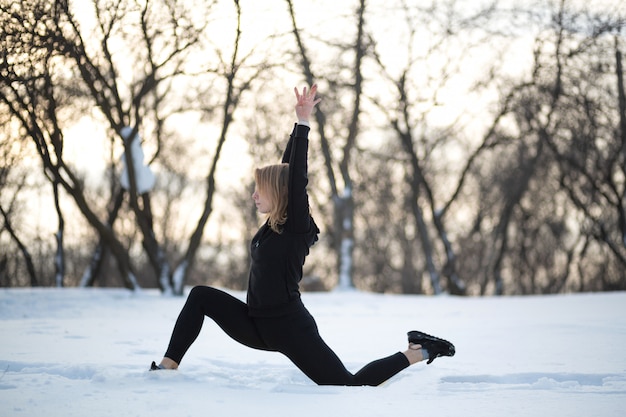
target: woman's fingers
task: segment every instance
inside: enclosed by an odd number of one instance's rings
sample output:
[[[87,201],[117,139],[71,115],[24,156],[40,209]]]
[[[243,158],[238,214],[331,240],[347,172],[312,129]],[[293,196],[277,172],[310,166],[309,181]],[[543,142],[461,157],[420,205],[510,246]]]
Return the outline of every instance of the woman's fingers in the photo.
[[[297,87],[294,87],[294,91],[298,102],[300,102],[303,100],[310,101],[314,101],[317,89],[317,85],[315,84],[309,89],[306,88],[308,87],[304,87],[301,95]]]
[[[313,109],[321,100],[320,98],[316,98],[317,86],[315,83],[310,88],[304,87],[301,94],[297,87],[293,88],[297,99],[296,106],[296,113],[299,119],[308,119]]]

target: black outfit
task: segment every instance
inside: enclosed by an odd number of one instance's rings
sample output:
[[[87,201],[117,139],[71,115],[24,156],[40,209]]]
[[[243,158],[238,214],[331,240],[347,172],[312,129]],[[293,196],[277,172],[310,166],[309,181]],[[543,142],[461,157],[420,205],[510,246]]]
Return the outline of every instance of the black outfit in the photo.
[[[289,171],[287,219],[280,234],[273,231],[267,222],[260,228],[252,240],[250,249],[251,263],[246,303],[222,291],[210,287],[198,286],[192,289],[178,318],[165,356],[179,363],[188,349],[198,336],[205,316],[211,317],[232,339],[252,348],[283,353],[301,370],[316,383],[322,385],[379,385],[408,366],[408,359],[400,352],[368,364],[355,374],[350,373],[335,354],[320,337],[315,321],[301,301],[299,289],[303,265],[310,248],[317,240],[319,230],[310,214],[306,189],[307,181],[308,126],[296,125],[290,137],[282,161],[289,164]]]

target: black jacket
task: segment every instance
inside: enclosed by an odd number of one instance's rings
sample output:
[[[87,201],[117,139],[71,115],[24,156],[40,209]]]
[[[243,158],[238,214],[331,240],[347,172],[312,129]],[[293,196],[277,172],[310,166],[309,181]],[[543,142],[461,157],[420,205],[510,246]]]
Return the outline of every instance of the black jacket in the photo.
[[[281,234],[274,232],[267,222],[260,228],[252,240],[250,249],[251,261],[247,297],[250,316],[264,317],[281,316],[296,310],[302,306],[300,299],[299,284],[303,274],[303,266],[310,247],[317,241],[319,231],[310,214],[308,198],[306,189],[308,182],[307,167],[309,127],[296,124],[293,130],[283,156],[282,163],[289,163],[289,172],[287,218]]]

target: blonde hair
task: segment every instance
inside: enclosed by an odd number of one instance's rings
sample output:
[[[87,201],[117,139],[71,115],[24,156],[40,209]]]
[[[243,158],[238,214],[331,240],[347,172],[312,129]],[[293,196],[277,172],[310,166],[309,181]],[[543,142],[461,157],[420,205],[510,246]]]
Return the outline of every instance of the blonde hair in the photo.
[[[288,190],[289,165],[285,163],[282,164],[270,165],[255,170],[255,178],[257,189],[262,193],[268,197],[271,203],[271,209],[268,215],[268,220],[270,228],[277,233],[282,233],[282,227],[287,219]]]

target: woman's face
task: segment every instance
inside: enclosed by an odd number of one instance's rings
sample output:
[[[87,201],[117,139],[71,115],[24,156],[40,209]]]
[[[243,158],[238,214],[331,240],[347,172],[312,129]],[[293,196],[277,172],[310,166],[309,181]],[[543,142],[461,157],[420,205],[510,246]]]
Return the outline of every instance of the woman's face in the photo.
[[[256,187],[252,197],[259,213],[266,214],[270,212],[272,207],[271,202],[267,195]]]

